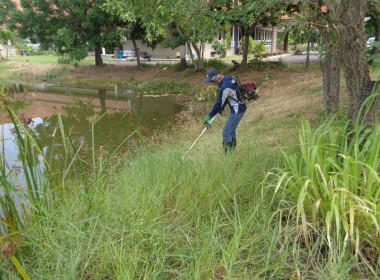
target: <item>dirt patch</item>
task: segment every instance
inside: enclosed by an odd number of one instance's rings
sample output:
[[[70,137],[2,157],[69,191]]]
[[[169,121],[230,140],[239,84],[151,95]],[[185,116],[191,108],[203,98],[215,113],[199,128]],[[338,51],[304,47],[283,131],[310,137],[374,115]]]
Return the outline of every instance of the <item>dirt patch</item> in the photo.
[[[102,67],[88,66],[72,70],[67,75],[67,79],[83,79],[90,80],[95,79],[116,82],[132,78],[139,82],[150,81],[159,81],[163,80],[168,81],[179,81],[186,82],[191,85],[197,85],[203,82],[205,75],[204,73],[193,72],[190,68],[185,71],[177,71],[158,66],[153,66],[141,69],[136,66],[106,65]]]
[[[48,73],[56,69],[58,69],[62,67],[62,65],[58,65],[53,63],[46,63],[42,64],[40,63],[24,62],[6,61],[2,63],[8,67],[7,72],[9,73],[13,72],[17,72],[20,74],[20,78],[23,80],[27,79],[25,78],[30,78],[36,75],[40,75]]]
[[[299,110],[308,111],[308,107],[322,107],[322,89],[316,88],[321,85],[321,72],[311,71],[298,72],[285,68],[270,69],[260,68],[257,69],[248,69],[244,71],[238,70],[231,72],[221,74],[234,75],[238,75],[242,82],[254,80],[260,82],[259,91],[260,98],[258,102],[253,102],[256,111],[252,118],[254,121],[260,116],[278,117],[288,112]],[[63,84],[68,85],[83,82],[84,85],[100,85],[105,82],[109,85],[124,81],[128,79],[134,79],[139,82],[150,81],[178,81],[186,83],[195,87],[206,87],[210,85],[204,83],[206,72],[195,72],[191,69],[180,71],[160,65],[151,65],[142,69],[132,65],[104,65],[103,67],[89,66],[83,66],[76,68],[64,66],[68,69],[58,80]],[[26,62],[13,62],[9,61],[5,62],[9,67],[8,71],[19,71],[21,79],[32,76],[38,75],[42,76],[54,70],[60,69],[63,65],[55,64],[45,64]],[[318,90],[311,91],[313,88]]]
[[[4,62],[8,67],[7,72],[18,72],[20,75],[21,82],[29,81],[31,77],[39,76],[43,77],[53,71],[64,67],[68,70],[63,76],[59,77],[59,85],[74,85],[80,81],[84,84],[100,84],[105,82],[111,84],[124,81],[128,79],[133,79],[139,82],[150,81],[152,82],[165,80],[166,81],[178,81],[186,83],[193,86],[204,86],[206,87],[210,84],[205,84],[204,81],[206,75],[206,71],[200,72],[196,72],[191,68],[181,72],[163,65],[151,65],[142,69],[132,65],[105,65],[101,67],[91,66],[83,66],[76,68],[69,66],[64,66],[57,64],[46,64],[27,62],[22,62],[8,61]],[[267,70],[257,70],[249,69],[245,71],[221,72],[228,75],[238,75],[241,81],[260,80],[268,75]],[[44,79],[40,82],[46,82]]]
[[[323,106],[321,93],[323,89],[311,91],[309,90],[321,86],[321,72],[311,71],[298,72],[285,68],[269,69],[261,68],[256,69],[248,69],[244,71],[238,70],[231,72],[221,74],[234,75],[238,75],[242,82],[250,81],[254,80],[260,83],[259,90],[260,100],[252,103],[255,108],[255,114],[251,116],[252,120],[256,120],[261,116],[279,117],[287,112],[298,110],[308,111],[308,107],[313,107],[318,106],[318,109]],[[210,85],[203,82],[207,72],[196,72],[192,69],[188,69],[184,71],[178,71],[174,69],[158,65],[151,65],[142,69],[132,65],[104,65],[103,67],[89,66],[83,66],[76,68],[54,64],[46,64],[26,62],[15,62],[9,61],[5,64],[10,68],[6,71],[14,72],[19,71],[21,80],[38,75],[42,77],[51,71],[66,67],[67,71],[59,78],[60,83],[66,85],[72,85],[83,82],[83,85],[92,85],[96,86],[105,83],[110,85],[130,79],[134,79],[139,82],[150,81],[178,81],[186,83],[195,87],[206,87]]]

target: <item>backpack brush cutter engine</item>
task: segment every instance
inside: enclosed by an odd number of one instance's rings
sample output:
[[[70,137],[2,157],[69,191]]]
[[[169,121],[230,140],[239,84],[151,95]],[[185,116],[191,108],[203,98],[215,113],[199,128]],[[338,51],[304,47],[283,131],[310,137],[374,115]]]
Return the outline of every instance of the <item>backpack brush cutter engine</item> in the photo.
[[[237,84],[237,88],[236,91],[239,103],[243,104],[247,101],[249,102],[252,100],[257,100],[259,99],[259,95],[257,93],[258,89],[255,81],[252,81],[241,84],[239,79],[236,75],[234,78]]]
[[[254,81],[250,81],[243,84],[242,87],[243,94],[246,100],[250,101],[253,100],[257,100],[259,99],[259,95],[257,93],[258,91],[256,83]]]

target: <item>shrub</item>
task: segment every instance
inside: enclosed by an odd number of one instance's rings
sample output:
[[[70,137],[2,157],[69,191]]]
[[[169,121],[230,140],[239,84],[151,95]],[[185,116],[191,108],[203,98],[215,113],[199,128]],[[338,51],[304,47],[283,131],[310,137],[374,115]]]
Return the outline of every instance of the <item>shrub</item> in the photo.
[[[229,64],[219,59],[208,59],[210,60],[205,60],[204,63],[205,68],[214,68],[218,70],[223,70],[229,68]]]
[[[263,54],[265,50],[265,46],[264,42],[258,41],[257,41],[253,43],[253,50],[256,56],[261,57],[262,57]]]
[[[248,48],[248,54],[252,54],[254,51],[254,41],[252,37],[249,37]],[[242,46],[244,46],[245,42],[245,37],[243,37],[242,40]]]
[[[147,81],[138,85],[137,88],[144,94],[153,95],[174,94],[187,94],[191,88],[187,83],[171,81],[170,82],[166,81],[151,82]]]
[[[288,211],[290,217],[294,212],[297,228],[293,231],[302,233],[306,247],[313,247],[310,242],[324,242],[329,251],[338,250],[342,252],[349,251],[362,261],[370,261],[374,267],[379,260],[380,246],[380,216],[378,212],[380,205],[379,175],[380,169],[380,123],[372,127],[364,127],[354,125],[354,129],[350,129],[351,122],[344,124],[332,120],[324,122],[313,134],[309,122],[303,120],[299,135],[299,151],[293,155],[283,151],[284,167],[276,169],[267,175],[267,186],[273,187],[276,194],[282,193],[281,207],[281,211]],[[276,179],[268,184],[268,179],[273,175]],[[296,234],[298,239],[301,235]]]
[[[215,101],[215,99],[218,94],[218,88],[219,87],[211,85],[213,86],[209,86],[205,89],[203,88],[199,89],[194,99],[194,101],[201,102],[207,101],[208,102]]]
[[[213,49],[219,54],[220,54],[221,57],[225,57],[226,55],[227,49],[227,45],[225,43],[215,42],[212,46]]]
[[[263,61],[257,58],[253,58],[255,59],[250,59],[248,63],[248,67],[252,68],[260,66],[263,67],[271,68],[272,66],[272,64],[271,63],[267,61]]]

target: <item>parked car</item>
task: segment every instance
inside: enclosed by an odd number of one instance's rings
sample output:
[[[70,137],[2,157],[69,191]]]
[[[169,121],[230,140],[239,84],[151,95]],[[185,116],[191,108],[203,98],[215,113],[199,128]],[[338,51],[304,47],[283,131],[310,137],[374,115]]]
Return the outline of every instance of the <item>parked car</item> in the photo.
[[[271,40],[264,40],[264,44],[267,45],[271,45]]]
[[[367,46],[366,44],[367,48],[371,47],[373,42],[375,42],[376,37],[375,39],[375,37],[372,37],[368,39],[367,42]]]

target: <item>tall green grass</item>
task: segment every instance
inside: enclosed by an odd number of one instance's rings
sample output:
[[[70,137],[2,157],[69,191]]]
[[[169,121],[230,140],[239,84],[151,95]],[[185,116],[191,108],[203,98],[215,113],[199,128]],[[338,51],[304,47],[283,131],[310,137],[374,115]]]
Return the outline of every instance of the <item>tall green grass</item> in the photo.
[[[20,76],[18,72],[14,71],[9,73],[7,70],[10,68],[6,65],[2,64],[0,64],[0,85],[10,85],[14,83],[18,83],[20,79]]]
[[[167,149],[159,151],[145,153],[133,160],[125,160],[125,168],[111,173],[110,183],[93,185],[88,194],[91,201],[82,196],[71,196],[43,215],[36,226],[28,232],[32,238],[30,262],[27,268],[37,275],[44,275],[46,280],[60,276],[66,279],[188,279],[204,279],[227,278],[251,279],[266,274],[275,276],[279,269],[273,268],[273,261],[282,262],[287,258],[276,253],[268,254],[267,247],[274,251],[277,238],[276,230],[270,234],[262,234],[267,230],[270,215],[257,192],[259,183],[262,177],[252,178],[248,170],[263,174],[267,161],[264,154],[258,157],[252,154],[246,158],[246,165],[237,157],[224,158],[222,152],[215,163],[215,155],[206,156],[199,162],[195,164],[191,161],[181,161],[181,150]],[[279,266],[285,275],[291,275],[284,266]]]
[[[100,131],[96,128],[96,124],[100,119],[92,123],[92,145],[93,155],[91,167],[93,167],[92,173],[80,157],[80,153],[83,143],[76,147],[59,114],[56,128],[58,132],[53,132],[54,141],[51,148],[63,147],[58,153],[58,159],[55,157],[47,158],[35,132],[18,118],[12,109],[8,107],[8,112],[14,126],[14,140],[17,144],[19,161],[22,167],[25,184],[20,183],[16,172],[8,165],[5,155],[5,149],[4,132],[1,133],[2,150],[0,156],[0,182],[1,186],[0,209],[0,238],[2,249],[9,258],[21,276],[25,279],[29,279],[22,266],[24,254],[20,254],[19,242],[15,242],[21,237],[26,237],[25,231],[33,227],[36,217],[46,218],[43,213],[48,213],[54,204],[58,203],[66,196],[72,194],[76,195],[83,192],[88,195],[90,186],[95,186],[101,181],[104,185],[107,181],[107,174],[114,156],[125,142],[136,134],[141,139],[137,130],[125,139],[115,148],[105,140],[104,144],[107,148],[105,153],[97,153],[95,145],[95,135],[98,134],[100,138],[104,139]],[[115,126],[114,138],[120,129],[120,125]],[[0,277],[5,271],[5,266],[0,269]],[[52,151],[51,155],[56,154]]]
[[[272,192],[260,193],[260,185],[267,169],[275,164],[277,156],[269,157],[252,138],[246,145],[239,146],[235,154],[224,156],[223,151],[211,151],[191,160],[181,160],[184,150],[183,146],[166,147],[161,150],[144,152],[135,158],[126,158],[118,169],[110,169],[96,180],[92,180],[87,193],[81,189],[81,183],[72,181],[72,192],[63,192],[59,201],[35,214],[33,225],[25,235],[27,246],[23,253],[23,266],[32,279],[241,279],[291,279],[324,275],[325,279],[331,279],[331,275],[348,278],[350,268],[354,265],[343,259],[335,262],[333,269],[326,270],[324,262],[306,265],[302,256],[298,257],[291,244],[283,242],[283,237],[292,232],[281,229],[272,214],[277,210],[270,202]]]
[[[43,159],[43,169],[31,178],[31,190],[41,191],[41,185],[34,189],[33,178],[43,175],[43,182],[50,198],[31,196],[30,204],[35,208],[25,210],[26,221],[21,215],[16,229],[8,232],[7,237],[20,236],[24,238],[23,245],[12,255],[13,259],[3,258],[0,270],[0,277],[32,279],[294,279],[316,278],[321,279],[348,279],[363,276],[355,274],[357,267],[363,268],[362,262],[376,259],[377,228],[372,217],[378,220],[378,209],[372,196],[378,193],[379,143],[379,125],[353,129],[334,120],[325,122],[314,133],[309,124],[304,122],[300,131],[299,153],[293,154],[284,150],[284,165],[267,177],[265,188],[261,188],[267,170],[277,165],[281,154],[280,146],[269,151],[254,137],[244,138],[244,145],[239,144],[235,153],[225,156],[221,148],[200,147],[190,160],[181,160],[186,148],[180,143],[152,151],[142,150],[135,158],[125,157],[118,165],[113,162],[120,146],[103,154],[97,153],[94,142],[97,135],[102,138],[95,121],[92,126],[92,161],[87,163],[80,157],[81,143],[75,145],[63,122],[58,117],[56,143],[64,147],[62,157],[65,168],[58,173],[54,158]],[[31,130],[22,124],[10,109],[13,120],[19,129],[19,149],[24,152],[26,169],[35,159],[29,153],[39,156],[42,151]],[[352,226],[354,234],[345,239],[346,221],[350,235]],[[348,186],[356,184],[356,189],[343,189],[348,179]],[[11,176],[4,171],[5,179]]]
[[[53,159],[44,158],[42,150],[31,129],[24,125],[9,108],[10,113],[16,127],[16,134],[23,163],[31,172],[25,174],[30,182],[27,193],[32,209],[25,210],[25,217],[18,216],[17,205],[10,199],[10,203],[15,210],[13,216],[18,219],[17,228],[25,231],[8,228],[7,237],[17,234],[24,237],[24,245],[11,256],[18,264],[14,270],[6,258],[0,270],[0,275],[15,277],[25,274],[24,279],[100,279],[195,278],[199,279],[223,277],[228,278],[238,277],[249,279],[257,274],[274,273],[270,260],[275,258],[271,255],[266,255],[266,251],[259,249],[268,246],[273,248],[276,234],[269,236],[261,234],[270,214],[263,215],[264,205],[260,204],[260,197],[256,195],[259,176],[253,181],[247,169],[262,175],[268,160],[265,155],[258,156],[252,153],[246,156],[246,165],[237,157],[224,158],[221,152],[215,165],[215,155],[206,156],[198,164],[181,160],[182,150],[171,149],[144,153],[136,159],[124,161],[125,168],[107,168],[116,149],[103,159],[98,159],[94,151],[92,166],[94,170],[89,174],[83,171],[82,161],[78,155],[81,146],[75,148],[64,125],[60,120],[57,127],[60,137],[55,136],[64,147],[65,172],[54,172]],[[37,155],[42,156],[43,168],[36,176]],[[93,137],[98,133],[95,122],[92,127]],[[247,270],[250,265],[261,268]],[[23,224],[26,216],[28,223]],[[41,174],[45,178],[39,181]],[[262,164],[255,165],[258,160]]]
[[[333,119],[325,122],[313,132],[308,121],[303,121],[299,134],[299,146],[298,153],[292,154],[284,152],[284,168],[274,169],[268,176],[266,187],[274,188],[275,194],[280,195],[282,199],[279,210],[297,218],[293,230],[293,237],[298,242],[304,243],[305,247],[311,250],[316,250],[315,246],[325,249],[334,258],[333,252],[339,252],[343,255],[352,253],[359,261],[366,263],[373,273],[378,275],[378,266],[380,259],[380,175],[380,123],[370,126],[352,125],[351,120],[344,123]],[[276,180],[269,180],[273,175]]]

